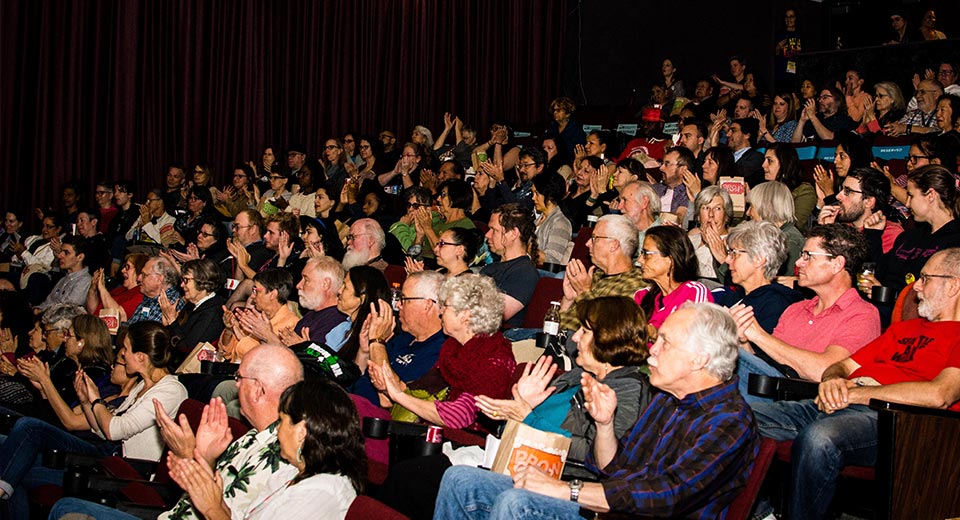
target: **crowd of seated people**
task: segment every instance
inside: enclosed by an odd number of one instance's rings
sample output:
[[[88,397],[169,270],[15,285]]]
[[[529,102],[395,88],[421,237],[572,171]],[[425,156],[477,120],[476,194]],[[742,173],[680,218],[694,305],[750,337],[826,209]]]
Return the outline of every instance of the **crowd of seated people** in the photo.
[[[531,466],[519,469],[511,486],[441,462],[426,489],[411,490],[401,468],[384,487],[384,500],[415,517],[460,517],[479,506],[505,515],[521,503],[563,516],[577,508],[651,516],[720,515],[744,484],[761,435],[788,440],[791,420],[799,449],[818,449],[833,439],[803,437],[803,430],[840,409],[863,415],[871,412],[838,399],[855,391],[834,381],[867,374],[877,395],[947,409],[960,399],[957,354],[888,364],[880,358],[911,331],[928,329],[948,345],[958,295],[960,105],[955,64],[944,62],[916,82],[911,104],[898,84],[877,77],[873,88],[855,68],[831,85],[766,96],[741,58],[733,57],[729,78],[703,78],[689,91],[671,58],[635,137],[602,129],[585,132],[570,98],[552,99],[548,127],[520,141],[502,121],[481,133],[448,113],[440,133],[418,124],[404,140],[392,131],[327,138],[318,154],[301,144],[264,148],[262,164],[237,164],[223,187],[212,167],[170,165],[156,186],[137,186],[126,180],[97,182],[90,209],[80,185],[64,185],[60,209],[37,211],[39,234],[26,236],[27,216],[7,211],[0,239],[0,406],[17,419],[0,449],[0,502],[10,513],[29,511],[26,489],[62,478],[39,470],[36,456],[47,449],[158,460],[168,448],[170,474],[186,493],[171,516],[268,517],[281,506],[290,517],[310,516],[296,504],[319,490],[331,494],[330,515],[341,517],[363,487],[365,460],[355,412],[338,386],[388,413],[396,420],[491,432],[509,418],[574,438],[573,458],[600,472],[597,484],[554,480]],[[541,277],[558,277],[559,340],[572,369],[563,373],[545,358],[519,371],[513,344],[541,331],[527,329]],[[822,383],[832,393],[811,406],[823,416],[803,423],[785,406],[748,394],[749,374],[787,376]],[[187,395],[210,403],[201,431],[222,429],[228,416],[245,421],[254,429],[231,444],[194,433],[176,414]],[[795,475],[791,476],[790,518],[819,518],[800,497],[831,495],[836,474]],[[338,366],[323,385],[302,381],[304,352],[322,352]],[[920,318],[903,322],[889,294],[920,298]],[[55,510],[124,518],[121,513],[67,498]],[[196,373],[201,359],[232,364],[237,376]],[[919,399],[904,381],[935,385],[939,400]],[[670,461],[646,445],[660,434]],[[663,479],[674,471],[691,478],[670,488]],[[708,413],[685,406],[691,399],[714,403]],[[255,476],[236,493],[241,465]],[[270,445],[275,461],[257,460],[255,450]],[[858,435],[875,435],[876,425],[865,420]],[[690,415],[683,425],[671,421],[668,412]],[[676,137],[663,133],[666,121],[676,122]],[[405,499],[426,496],[410,509]],[[875,451],[856,460],[870,465]]]

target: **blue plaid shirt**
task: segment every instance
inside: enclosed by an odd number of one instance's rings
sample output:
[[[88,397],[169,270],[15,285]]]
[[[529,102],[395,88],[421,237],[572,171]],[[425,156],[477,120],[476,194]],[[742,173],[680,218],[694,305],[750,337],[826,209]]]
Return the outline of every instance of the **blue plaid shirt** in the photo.
[[[158,300],[158,297],[144,297],[142,301],[135,311],[133,316],[128,317],[127,326],[142,321],[153,321],[162,323],[162,314]],[[170,287],[164,292],[170,301],[177,301],[176,307],[179,312],[182,309],[185,303],[184,299],[180,294],[177,289]]]
[[[759,447],[759,440],[752,411],[737,391],[737,377],[730,381],[687,396],[680,401],[666,392],[657,394],[642,416],[620,442],[614,459],[601,471],[601,481],[611,512],[645,516],[679,518],[723,518],[729,505],[746,484]],[[597,467],[592,453],[587,464]]]

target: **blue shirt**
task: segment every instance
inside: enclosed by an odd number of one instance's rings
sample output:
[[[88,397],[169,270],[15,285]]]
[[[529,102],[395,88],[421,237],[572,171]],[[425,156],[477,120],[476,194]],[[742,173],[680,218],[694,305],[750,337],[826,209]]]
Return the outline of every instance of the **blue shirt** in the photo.
[[[153,321],[162,323],[162,312],[158,301],[158,297],[144,297],[142,301],[135,311],[133,316],[128,317],[127,325],[131,325],[141,321]],[[166,288],[165,294],[169,301],[176,301],[176,308],[178,312],[183,308],[185,301],[174,287]]]
[[[345,321],[335,326],[326,336],[324,342],[329,348],[335,352],[338,352],[348,340],[353,322],[348,316]]]
[[[432,368],[436,363],[442,346],[447,337],[440,330],[422,342],[415,341],[414,337],[408,332],[403,332],[392,337],[386,346],[387,352],[391,367],[402,381],[409,382],[417,380]],[[371,383],[369,373],[365,372],[354,384],[350,390],[351,393],[362,396],[374,403],[379,405],[377,391]]]
[[[722,519],[729,504],[745,486],[759,447],[759,441],[753,413],[737,391],[737,377],[729,381],[679,399],[665,392],[657,394],[633,427],[620,441],[614,458],[601,472],[601,481],[608,504],[612,512],[644,516]],[[587,463],[597,468],[592,452]]]

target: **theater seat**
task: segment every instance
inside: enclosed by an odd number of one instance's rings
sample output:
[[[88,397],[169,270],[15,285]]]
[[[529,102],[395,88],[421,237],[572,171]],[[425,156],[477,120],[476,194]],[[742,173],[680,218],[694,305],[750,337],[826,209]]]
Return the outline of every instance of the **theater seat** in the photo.
[[[563,295],[563,280],[559,278],[541,277],[536,286],[535,291],[531,300],[527,306],[524,321],[521,327],[528,328],[541,328],[543,325],[543,319],[552,301],[560,301]]]
[[[775,455],[777,442],[772,439],[761,436],[761,442],[759,450],[745,488],[728,507],[726,519],[731,520],[746,520],[751,518],[752,510],[761,486],[764,480]]]
[[[408,517],[402,514],[373,498],[359,494],[355,499],[346,513],[345,520],[409,520]]]

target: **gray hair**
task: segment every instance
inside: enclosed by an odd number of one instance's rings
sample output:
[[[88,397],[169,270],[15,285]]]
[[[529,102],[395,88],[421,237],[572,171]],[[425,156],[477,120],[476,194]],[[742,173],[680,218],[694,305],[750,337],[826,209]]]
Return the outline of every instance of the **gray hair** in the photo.
[[[73,320],[76,316],[86,313],[84,309],[76,305],[61,303],[49,307],[43,314],[41,320],[43,324],[51,328],[62,331],[69,330]]]
[[[432,299],[438,302],[440,289],[447,277],[435,271],[418,271],[407,276],[405,283],[411,283],[413,287],[417,287],[418,296]]]
[[[441,286],[439,292],[439,299],[446,306],[452,307],[456,312],[469,311],[470,315],[468,327],[470,331],[476,334],[492,334],[500,329],[505,305],[503,296],[499,291],[493,279],[485,275],[473,274],[463,274],[447,279]]]
[[[945,271],[952,274],[956,273],[960,273],[960,247],[955,247],[951,248],[947,248],[937,252],[932,256],[937,256],[941,258],[942,266]]]
[[[638,186],[638,190],[636,196],[636,201],[640,204],[645,196],[649,201],[649,208],[655,219],[661,213],[661,201],[659,196],[653,188],[651,184],[645,181],[634,181],[628,184],[636,183]]]
[[[728,192],[723,188],[719,186],[709,186],[702,189],[696,196],[694,203],[695,214],[699,217],[699,213],[702,206],[710,203],[716,197],[722,198],[723,209],[726,219],[726,226],[733,220],[734,213],[732,200]]]
[[[426,127],[421,125],[414,126],[414,131],[421,134],[425,137],[425,145],[427,149],[432,149],[434,143],[434,139],[430,130]]]
[[[379,251],[383,251],[385,249],[386,245],[385,233],[380,225],[376,220],[369,218],[362,218],[355,221],[354,225],[358,225],[363,232],[368,233],[372,236]]]
[[[328,256],[321,256],[323,257],[311,258],[306,262],[304,269],[312,268],[321,277],[330,280],[330,288],[335,294],[343,284],[346,273],[340,262],[333,258]]]
[[[736,324],[727,310],[717,304],[706,302],[687,302],[681,308],[694,310],[696,314],[695,318],[690,321],[686,331],[686,338],[685,347],[687,351],[696,355],[701,354],[709,358],[703,369],[722,381],[729,381],[735,372],[738,353],[738,336]]]
[[[620,214],[610,214],[602,216],[596,224],[606,223],[606,233],[618,241],[620,249],[627,258],[634,259],[639,245],[639,232],[635,224],[627,216]]]
[[[179,287],[180,283],[180,275],[175,266],[168,260],[159,256],[153,256],[149,258],[154,261],[154,273],[143,273],[146,274],[158,274],[162,275],[164,283],[169,287]]]
[[[745,250],[751,261],[761,258],[765,259],[764,272],[765,279],[770,280],[776,276],[780,267],[787,257],[787,244],[785,234],[775,225],[766,221],[745,221],[730,230],[726,240],[728,247],[733,248],[738,245]]]
[[[795,209],[793,196],[789,188],[784,184],[778,181],[768,181],[760,184],[751,189],[748,200],[755,208],[761,219],[778,225],[795,221]]]

